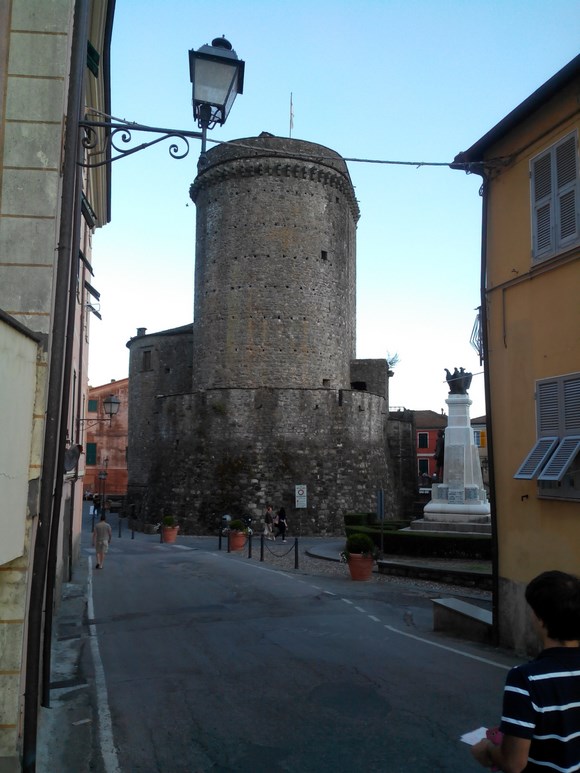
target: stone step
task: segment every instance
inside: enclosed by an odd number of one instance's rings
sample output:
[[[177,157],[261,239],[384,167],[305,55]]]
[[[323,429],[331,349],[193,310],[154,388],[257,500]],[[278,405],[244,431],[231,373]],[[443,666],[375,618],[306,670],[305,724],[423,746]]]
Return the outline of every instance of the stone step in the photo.
[[[410,523],[408,530],[423,532],[467,533],[486,534],[491,534],[491,524],[487,518],[483,518],[483,522],[479,523],[476,521],[463,522],[457,521],[428,521],[424,519],[416,519]]]
[[[491,643],[493,636],[493,617],[491,611],[456,598],[440,598],[432,599],[433,609],[433,631],[446,633],[461,638],[484,643]]]

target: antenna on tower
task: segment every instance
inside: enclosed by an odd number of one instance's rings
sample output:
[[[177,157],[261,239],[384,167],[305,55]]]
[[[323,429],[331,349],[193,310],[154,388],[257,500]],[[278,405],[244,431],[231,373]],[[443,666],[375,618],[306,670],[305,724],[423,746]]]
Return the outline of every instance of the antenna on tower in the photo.
[[[290,98],[290,104],[289,127],[289,136],[291,139],[292,135],[292,132],[294,124],[294,120],[293,99],[293,95],[291,91]]]

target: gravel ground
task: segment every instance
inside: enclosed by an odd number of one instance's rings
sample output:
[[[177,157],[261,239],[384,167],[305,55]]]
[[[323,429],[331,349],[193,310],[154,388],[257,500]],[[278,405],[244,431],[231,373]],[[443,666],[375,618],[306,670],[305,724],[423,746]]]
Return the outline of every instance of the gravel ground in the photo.
[[[295,554],[294,541],[291,537],[286,544],[266,542],[264,546],[264,563],[286,571],[296,572],[313,577],[329,577],[342,578],[351,583],[348,568],[345,563],[311,556],[305,552],[316,544],[316,538],[304,538],[299,541],[299,569],[295,570]],[[492,597],[490,592],[471,587],[467,588],[450,584],[382,574],[375,568],[371,581],[372,583],[402,586],[429,597],[448,596],[458,596],[490,602]],[[236,560],[253,560],[260,561],[260,544],[257,539],[252,548],[252,559],[247,558],[247,549],[229,554]],[[397,560],[404,561],[399,556]]]

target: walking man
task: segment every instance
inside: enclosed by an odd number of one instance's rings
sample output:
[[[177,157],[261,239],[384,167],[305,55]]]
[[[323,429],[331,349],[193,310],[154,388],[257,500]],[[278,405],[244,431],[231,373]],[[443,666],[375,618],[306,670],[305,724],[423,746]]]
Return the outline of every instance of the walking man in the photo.
[[[92,543],[96,550],[96,569],[102,569],[106,553],[107,553],[109,544],[112,538],[112,532],[111,527],[106,521],[106,516],[104,512],[100,516],[99,522],[95,525],[92,536]]]
[[[273,509],[271,505],[267,505],[265,514],[264,519],[264,535],[266,539],[271,540],[275,540],[275,537],[273,533],[273,524],[274,520],[273,515]]]

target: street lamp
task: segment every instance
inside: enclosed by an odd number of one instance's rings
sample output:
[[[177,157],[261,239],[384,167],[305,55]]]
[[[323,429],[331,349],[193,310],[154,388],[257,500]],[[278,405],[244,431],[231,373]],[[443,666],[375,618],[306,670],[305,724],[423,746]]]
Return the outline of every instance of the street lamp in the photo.
[[[120,158],[126,157],[165,140],[179,140],[184,143],[182,151],[174,141],[169,148],[169,154],[176,159],[185,158],[189,152],[189,139],[201,139],[201,155],[206,151],[206,132],[217,124],[224,125],[237,94],[243,94],[243,84],[245,63],[238,58],[229,41],[224,37],[214,39],[211,45],[205,45],[196,51],[189,50],[190,77],[193,91],[193,113],[202,132],[149,126],[128,121],[94,110],[88,111],[99,120],[90,120],[87,116],[78,123],[85,133],[80,144],[90,153],[89,160],[77,163],[84,168],[94,168],[107,165]],[[155,139],[128,148],[133,139],[133,132],[144,132],[158,135]],[[116,152],[115,156],[111,155],[112,150]]]
[[[110,426],[112,423],[112,418],[118,413],[121,403],[120,399],[116,395],[112,394],[103,400],[103,408],[107,418],[85,418],[79,419],[79,423],[93,422],[84,429],[88,429],[98,423],[108,421]]]
[[[207,128],[212,128],[217,124],[224,125],[237,94],[243,94],[243,84],[245,63],[239,59],[230,42],[224,36],[213,40],[211,45],[204,45],[196,51],[189,50],[190,78],[192,85],[192,100],[194,117],[202,131],[202,143],[201,154],[205,152]]]
[[[111,394],[103,401],[104,412],[108,415],[110,423],[113,417],[118,413],[121,402],[119,398],[115,395]]]

